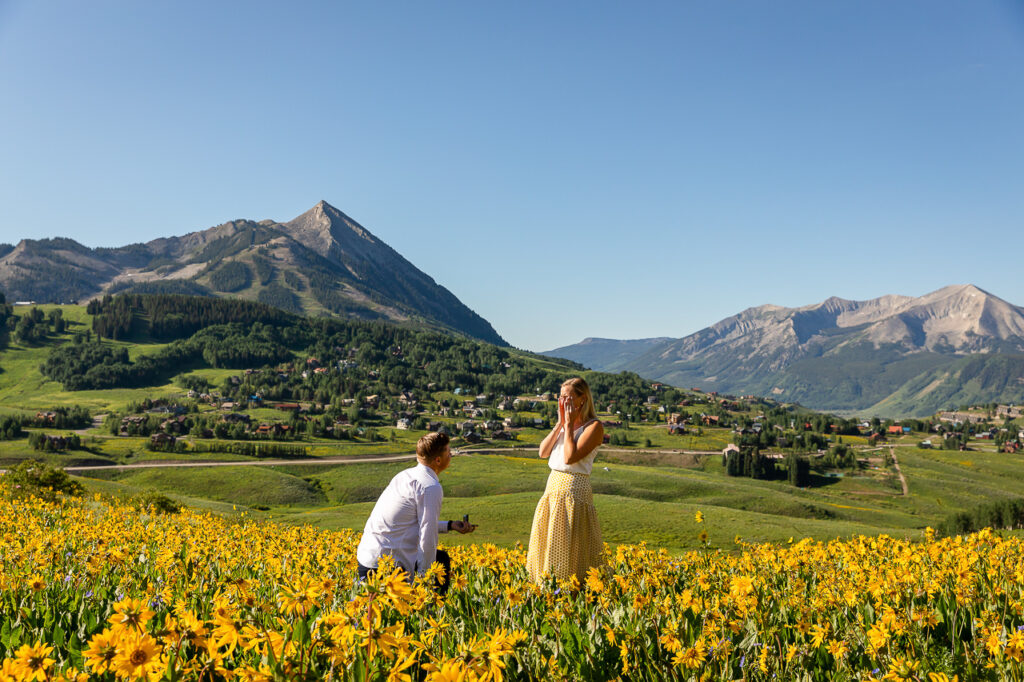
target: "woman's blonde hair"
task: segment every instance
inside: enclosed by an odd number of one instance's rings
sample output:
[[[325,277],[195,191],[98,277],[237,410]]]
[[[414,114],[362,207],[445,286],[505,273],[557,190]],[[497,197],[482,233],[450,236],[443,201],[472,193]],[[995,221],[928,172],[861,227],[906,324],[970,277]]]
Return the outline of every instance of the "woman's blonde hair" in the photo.
[[[584,402],[582,409],[583,420],[588,421],[596,418],[596,414],[592,394],[588,384],[583,378],[575,377],[562,382],[561,388],[569,388],[575,395],[583,398]]]

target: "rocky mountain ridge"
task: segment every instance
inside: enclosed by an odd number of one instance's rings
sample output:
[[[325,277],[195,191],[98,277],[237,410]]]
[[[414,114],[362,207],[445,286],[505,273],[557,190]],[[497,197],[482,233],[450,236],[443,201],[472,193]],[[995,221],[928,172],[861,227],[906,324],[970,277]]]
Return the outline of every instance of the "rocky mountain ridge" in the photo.
[[[23,240],[16,245],[0,245],[0,287],[10,301],[60,302],[83,301],[102,294],[126,291],[233,296],[257,300],[295,312],[404,322],[448,329],[500,345],[507,345],[490,324],[452,294],[349,216],[324,201],[289,222],[234,220],[205,230],[117,248],[88,248],[71,239]]]
[[[751,308],[681,339],[670,339],[624,357],[622,353],[595,354],[592,344],[581,343],[547,353],[579,361],[585,356],[593,369],[629,370],[676,385],[735,393],[755,393],[803,403],[817,409],[848,411],[878,409],[912,414],[930,410],[937,402],[965,399],[957,385],[956,361],[973,355],[1024,354],[1024,309],[969,284],[945,287],[920,297],[890,295],[865,301],[854,301],[833,297],[813,305],[794,308],[766,305]],[[1002,363],[1000,372],[980,372],[975,362],[970,371],[972,377],[988,377],[990,385],[971,388],[972,399],[991,395],[993,400],[1024,400],[1024,379],[1009,375],[1017,365]],[[933,379],[920,386],[914,381],[927,372]]]

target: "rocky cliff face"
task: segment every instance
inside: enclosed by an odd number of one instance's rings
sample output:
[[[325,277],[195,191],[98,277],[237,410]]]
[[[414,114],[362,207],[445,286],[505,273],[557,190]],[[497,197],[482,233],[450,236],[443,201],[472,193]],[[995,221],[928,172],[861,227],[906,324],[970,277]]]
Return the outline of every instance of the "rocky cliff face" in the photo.
[[[899,404],[899,412],[912,413],[930,406],[935,396],[903,386],[925,373],[941,372],[950,363],[974,354],[1024,354],[1024,310],[972,285],[955,285],[919,297],[887,296],[866,301],[851,301],[833,297],[817,304],[796,308],[766,305],[748,309],[682,339],[670,339],[624,359],[621,352],[606,357],[595,355],[593,346],[573,345],[553,354],[576,360],[585,355],[594,369],[607,369],[607,363],[676,385],[735,393],[759,393],[823,409],[857,410]],[[1024,400],[1024,384],[1002,376],[1005,368],[1017,365],[1001,363],[990,386],[999,386],[1000,399],[1012,399],[1018,388]],[[947,381],[944,400],[957,401],[961,393]],[[975,389],[973,397],[986,395]],[[890,397],[899,393],[899,401]]]
[[[25,240],[12,248],[0,248],[0,288],[10,300],[31,300],[39,302],[69,302],[120,291],[136,291],[230,295],[254,299],[296,312],[409,322],[445,328],[500,345],[506,344],[491,325],[453,295],[350,217],[323,201],[289,222],[236,220],[201,231],[113,249],[90,249],[70,239]]]

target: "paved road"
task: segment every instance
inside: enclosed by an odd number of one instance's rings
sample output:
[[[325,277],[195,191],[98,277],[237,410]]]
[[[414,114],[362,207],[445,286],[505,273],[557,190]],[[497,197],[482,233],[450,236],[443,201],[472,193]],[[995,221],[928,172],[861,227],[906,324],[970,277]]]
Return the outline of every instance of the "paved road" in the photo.
[[[603,445],[598,452],[598,456],[603,453],[638,454],[675,454],[698,455],[722,455],[720,450],[709,451],[695,450],[661,449],[629,449],[609,448]],[[528,447],[498,448],[459,448],[462,454],[480,453],[487,454],[536,454],[538,446]]]
[[[284,459],[241,461],[206,461],[184,462],[150,462],[120,465],[97,465],[64,467],[68,473],[101,470],[122,470],[164,468],[184,468],[238,466],[280,466],[327,465],[403,461],[415,459],[415,453],[389,456],[363,457],[356,456],[290,460]],[[0,469],[0,473],[6,473],[5,469]]]

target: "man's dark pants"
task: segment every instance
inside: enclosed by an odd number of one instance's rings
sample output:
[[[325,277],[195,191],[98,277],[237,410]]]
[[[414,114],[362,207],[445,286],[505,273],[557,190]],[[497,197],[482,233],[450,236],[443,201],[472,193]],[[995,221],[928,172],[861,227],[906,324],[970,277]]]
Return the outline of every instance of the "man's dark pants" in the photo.
[[[450,555],[444,550],[438,549],[436,553],[436,557],[435,561],[440,564],[444,569],[444,576],[443,580],[435,580],[434,590],[444,597],[448,591],[450,583],[450,578],[451,562]],[[365,581],[368,576],[376,571],[375,569],[366,567],[358,563],[358,576],[360,581]]]

